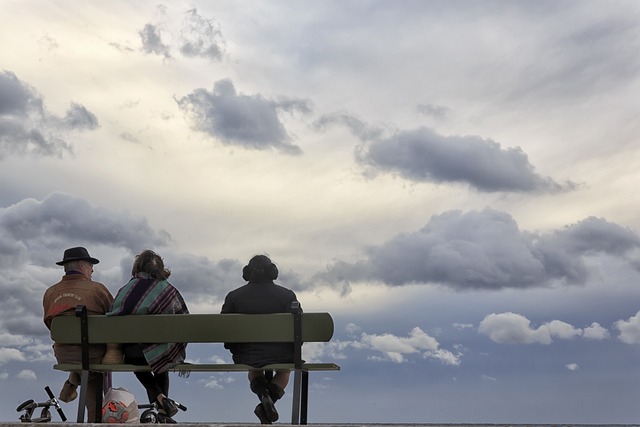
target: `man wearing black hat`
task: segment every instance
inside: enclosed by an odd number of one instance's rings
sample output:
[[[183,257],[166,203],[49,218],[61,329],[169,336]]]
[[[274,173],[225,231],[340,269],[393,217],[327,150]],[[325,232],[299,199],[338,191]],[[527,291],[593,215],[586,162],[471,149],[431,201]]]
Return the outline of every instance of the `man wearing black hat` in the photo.
[[[64,251],[63,260],[55,263],[64,267],[65,273],[60,282],[48,288],[43,296],[44,320],[45,325],[50,328],[53,317],[61,315],[74,315],[76,306],[81,305],[86,306],[88,314],[103,314],[109,310],[113,301],[113,297],[109,290],[102,284],[91,280],[94,265],[100,263],[98,259],[91,257],[85,247],[74,247]],[[81,363],[81,351],[79,345],[62,345],[54,343],[53,348],[58,363]],[[90,372],[88,385],[86,405],[88,412],[87,418],[89,422],[96,422],[96,395],[98,375]],[[80,374],[76,372],[71,372],[59,395],[60,401],[69,402],[77,398],[77,388],[80,384]],[[105,353],[106,345],[91,345],[90,350],[90,363],[100,363]]]

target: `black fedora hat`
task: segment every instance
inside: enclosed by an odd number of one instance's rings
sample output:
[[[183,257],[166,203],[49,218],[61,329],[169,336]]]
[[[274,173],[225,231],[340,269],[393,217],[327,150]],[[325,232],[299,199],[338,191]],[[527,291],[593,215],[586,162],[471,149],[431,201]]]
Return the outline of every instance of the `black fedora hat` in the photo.
[[[95,264],[99,263],[99,260],[90,256],[87,250],[83,247],[76,247],[70,248],[65,250],[64,253],[63,260],[56,263],[58,265],[63,265],[68,262],[74,261],[85,260]]]

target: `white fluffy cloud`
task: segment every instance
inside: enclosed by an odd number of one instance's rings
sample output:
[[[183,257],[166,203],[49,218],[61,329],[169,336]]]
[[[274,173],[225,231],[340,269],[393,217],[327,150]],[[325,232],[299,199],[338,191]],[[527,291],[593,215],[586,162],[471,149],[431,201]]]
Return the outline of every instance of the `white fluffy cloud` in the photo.
[[[461,353],[454,353],[448,350],[441,348],[439,342],[425,332],[419,327],[414,327],[407,336],[400,336],[389,333],[375,334],[370,334],[363,332],[357,337],[350,341],[335,340],[328,343],[306,343],[303,348],[303,355],[306,361],[320,360],[324,357],[329,357],[337,359],[343,359],[347,357],[345,353],[350,349],[361,351],[374,351],[368,356],[369,360],[402,363],[406,362],[409,355],[419,354],[424,359],[436,360],[448,365],[458,366],[461,361]],[[354,332],[360,330],[360,326],[350,323],[347,330]]]
[[[583,335],[582,329],[573,326],[565,322],[557,320],[553,320],[535,328],[531,326],[531,321],[522,315],[510,312],[495,314],[497,313],[493,313],[486,316],[480,323],[478,332],[488,336],[493,341],[499,343],[538,344],[543,344],[547,345],[552,343],[554,338],[563,339],[571,339]]]
[[[620,333],[618,337],[621,341],[627,344],[640,344],[640,311],[633,316],[626,320],[621,320],[617,321],[614,325]]]
[[[609,331],[598,323],[594,321],[589,327],[583,328],[583,337],[587,339],[597,340],[601,340],[606,339],[610,337]]]
[[[382,353],[383,357],[377,356],[373,358],[377,360],[388,360],[397,363],[405,362],[407,354],[421,353],[424,358],[439,360],[446,364],[454,365],[458,365],[460,361],[459,357],[447,350],[441,349],[437,340],[426,333],[419,327],[415,327],[406,337],[397,336],[392,334],[386,333],[380,335],[363,333],[360,342],[364,347]]]
[[[26,380],[33,381],[37,380],[37,376],[35,372],[34,371],[29,369],[24,369],[26,370],[22,370],[16,374],[16,377],[21,380]]]
[[[22,353],[22,352],[16,349],[12,348],[0,347],[0,366],[10,361],[25,361],[26,359]]]

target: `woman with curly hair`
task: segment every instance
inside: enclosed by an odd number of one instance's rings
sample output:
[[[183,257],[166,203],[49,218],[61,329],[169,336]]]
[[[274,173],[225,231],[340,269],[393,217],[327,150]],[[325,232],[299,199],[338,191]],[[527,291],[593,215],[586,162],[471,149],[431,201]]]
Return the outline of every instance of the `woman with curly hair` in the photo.
[[[167,280],[171,273],[164,265],[162,258],[152,250],[146,250],[136,256],[132,269],[132,276],[129,282],[118,291],[111,310],[107,315],[143,315],[166,314],[189,314],[188,309],[179,291]],[[157,402],[160,421],[166,423],[176,423],[171,417],[177,413],[176,403],[168,397],[169,391],[169,377],[168,370],[172,367],[183,362],[186,356],[186,343],[166,343],[164,344],[127,344],[123,345],[125,363],[151,366],[151,372],[135,372],[136,377],[145,388],[150,403]]]

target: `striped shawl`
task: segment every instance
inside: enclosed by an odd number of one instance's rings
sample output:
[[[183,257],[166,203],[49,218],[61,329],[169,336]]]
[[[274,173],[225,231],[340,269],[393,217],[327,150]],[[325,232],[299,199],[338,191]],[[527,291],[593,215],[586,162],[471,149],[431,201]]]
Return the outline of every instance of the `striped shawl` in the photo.
[[[107,315],[142,315],[165,314],[188,314],[189,312],[183,298],[177,289],[166,280],[155,279],[144,273],[139,273],[137,277],[132,277],[130,281],[118,291],[111,310]],[[184,361],[186,354],[186,343],[169,343],[165,344],[143,344],[143,352],[146,359],[153,372],[158,373],[163,372]]]

